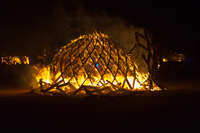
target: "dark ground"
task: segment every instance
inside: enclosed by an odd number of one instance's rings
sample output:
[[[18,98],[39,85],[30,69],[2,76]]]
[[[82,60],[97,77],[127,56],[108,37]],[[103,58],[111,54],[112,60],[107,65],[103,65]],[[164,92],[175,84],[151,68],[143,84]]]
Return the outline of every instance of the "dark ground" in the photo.
[[[179,129],[193,129],[198,126],[199,114],[199,99],[200,93],[191,93],[169,92],[165,92],[167,93],[155,94],[130,96],[114,97],[101,97],[99,100],[95,97],[89,97],[85,99],[69,99],[65,97],[54,97],[32,96],[28,96],[6,97],[0,99],[1,105],[1,127],[20,128],[20,129],[27,128],[40,128],[44,129],[49,130],[57,128],[67,129],[74,128],[90,128],[92,127],[101,129],[102,128],[111,128],[115,129],[122,128],[128,128],[145,130],[160,129],[170,129],[174,128]]]
[[[127,129],[132,129],[132,131],[140,130],[139,132],[156,130],[167,131],[165,130],[174,131],[171,129],[177,129],[180,131],[192,131],[198,129],[200,116],[199,114],[200,108],[200,94],[199,79],[196,72],[194,75],[194,69],[180,69],[175,71],[176,65],[174,65],[172,71],[170,63],[166,66],[161,66],[161,75],[165,74],[165,76],[159,76],[160,83],[168,88],[168,91],[149,93],[136,94],[136,95],[109,97],[103,96],[99,97],[93,96],[82,99],[73,99],[61,96],[59,97],[37,96],[26,94],[22,94],[29,89],[20,89],[16,87],[13,89],[7,87],[8,93],[1,93],[0,104],[0,120],[1,122],[0,127],[8,129],[43,129],[46,131],[50,131],[54,129],[60,129],[67,132],[71,129],[88,128],[88,131],[98,131],[103,128],[112,128],[112,131],[117,131],[122,128]],[[164,67],[168,67],[168,71],[163,71]],[[2,92],[5,88],[2,84],[1,90]],[[91,130],[91,128],[95,128],[99,130]],[[181,74],[184,73],[185,77]],[[13,92],[19,92],[17,94]]]

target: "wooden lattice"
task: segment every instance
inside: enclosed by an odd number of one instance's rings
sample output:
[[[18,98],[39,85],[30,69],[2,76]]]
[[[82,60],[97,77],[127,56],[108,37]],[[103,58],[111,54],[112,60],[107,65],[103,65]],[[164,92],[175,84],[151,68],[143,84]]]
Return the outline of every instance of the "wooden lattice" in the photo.
[[[140,90],[151,90],[155,87],[151,76],[153,68],[153,53],[152,49],[149,44],[152,43],[143,36],[136,32],[136,42],[133,46],[129,53],[125,53],[122,49],[116,48],[113,42],[106,34],[96,32],[91,34],[81,36],[62,47],[55,55],[49,65],[52,79],[52,83],[46,83],[40,80],[41,90],[45,93],[50,92],[67,94],[72,95],[78,95],[82,94],[86,95],[99,94],[122,93],[126,91]],[[144,40],[146,44],[141,44],[139,37]],[[144,51],[138,56],[138,52],[142,52],[138,49],[141,49]],[[142,67],[144,69],[139,69]],[[133,54],[137,53],[137,55]],[[139,88],[136,87],[139,86]]]

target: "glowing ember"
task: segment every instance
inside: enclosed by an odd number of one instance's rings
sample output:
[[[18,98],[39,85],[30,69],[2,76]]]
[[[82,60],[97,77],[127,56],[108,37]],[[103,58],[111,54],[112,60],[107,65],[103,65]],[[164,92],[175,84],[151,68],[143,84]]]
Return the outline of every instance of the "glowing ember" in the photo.
[[[150,74],[147,69],[147,71],[142,71],[138,68],[141,66],[137,64],[136,65],[137,61],[133,62],[133,59],[125,53],[122,49],[118,49],[114,47],[114,44],[110,41],[108,36],[102,33],[92,33],[94,34],[85,35],[81,36],[62,47],[58,52],[53,58],[52,62],[47,66],[39,67],[33,66],[37,72],[36,76],[37,84],[37,88],[41,88],[42,92],[49,92],[62,93],[71,95],[102,94],[108,94],[114,92],[118,93],[125,91],[141,91],[148,90],[153,91],[161,89],[150,79]],[[146,69],[145,64],[143,69]]]

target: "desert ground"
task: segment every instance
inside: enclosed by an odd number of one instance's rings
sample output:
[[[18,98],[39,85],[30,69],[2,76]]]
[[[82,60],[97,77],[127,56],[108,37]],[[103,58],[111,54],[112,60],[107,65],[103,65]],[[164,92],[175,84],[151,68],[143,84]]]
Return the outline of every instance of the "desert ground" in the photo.
[[[113,97],[105,96],[91,96],[84,98],[71,98],[63,96],[41,96],[29,93],[31,89],[24,87],[19,87],[12,85],[2,85],[0,91],[0,120],[1,122],[0,127],[8,129],[23,129],[27,128],[32,129],[43,129],[47,131],[55,129],[59,129],[68,131],[68,129],[79,129],[85,128],[90,129],[94,128],[99,129],[103,128],[120,129],[129,129],[143,131],[151,131],[156,129],[167,130],[176,129],[185,131],[186,130],[190,131],[198,129],[200,114],[199,116],[200,107],[200,88],[198,76],[192,74],[188,74],[185,77],[180,74],[174,74],[177,76],[174,76],[173,72],[168,71],[168,75],[163,77],[159,82],[169,90],[150,93],[149,92],[137,93],[135,95],[117,96]],[[161,72],[162,76],[166,72]]]

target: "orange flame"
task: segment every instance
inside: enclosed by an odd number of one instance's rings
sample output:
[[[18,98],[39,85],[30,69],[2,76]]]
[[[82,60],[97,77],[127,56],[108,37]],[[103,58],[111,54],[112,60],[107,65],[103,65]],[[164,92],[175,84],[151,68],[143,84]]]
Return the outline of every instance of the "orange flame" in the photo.
[[[77,79],[73,78],[71,80],[70,79],[70,77],[62,79],[61,74],[59,71],[54,77],[51,73],[50,68],[49,66],[41,68],[40,68],[38,73],[36,77],[37,83],[37,87],[41,86],[40,85],[40,81],[42,80],[45,84],[52,85],[53,83],[53,79],[56,79],[57,81],[58,82],[63,80],[66,83],[70,81],[70,82],[76,89],[79,89],[81,85],[89,86],[94,87],[112,87],[112,85],[110,84],[113,80],[115,78],[111,75],[113,74],[106,74],[102,80],[100,77],[93,77],[93,82],[90,81],[90,79],[86,79],[87,77],[82,76],[84,75],[79,75]],[[150,73],[143,74],[137,73],[137,77],[138,81],[132,76],[127,76],[127,79],[130,85],[130,86],[126,83],[122,86],[124,82],[125,78],[123,75],[117,75],[116,78],[117,81],[114,81],[113,84],[114,85],[118,86],[119,88],[122,87],[128,90],[133,91],[144,91],[145,89],[143,85],[148,78],[149,74]],[[154,88],[150,90],[152,91],[158,91],[161,89],[153,83],[154,85],[153,84]],[[68,88],[65,88],[64,86],[60,88],[62,89],[65,90]],[[96,84],[100,82],[100,84]],[[132,88],[134,89],[131,89]]]

